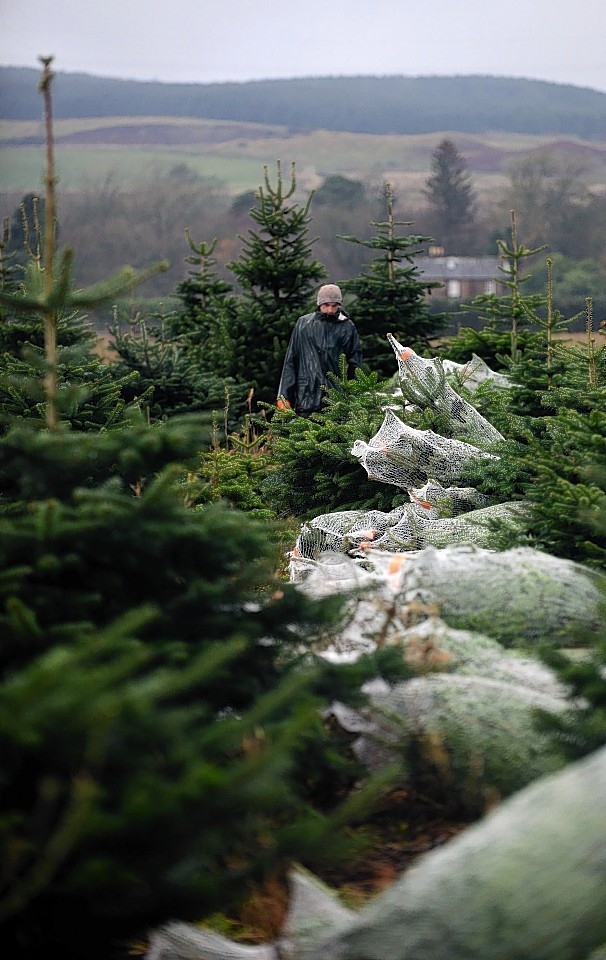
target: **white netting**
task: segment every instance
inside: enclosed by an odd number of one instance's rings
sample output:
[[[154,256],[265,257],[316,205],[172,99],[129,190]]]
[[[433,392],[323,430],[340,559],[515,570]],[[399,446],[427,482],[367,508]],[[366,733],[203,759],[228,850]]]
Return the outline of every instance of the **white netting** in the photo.
[[[367,689],[369,704],[360,712],[335,703],[330,711],[343,729],[356,735],[351,747],[359,760],[372,772],[377,772],[413,747],[415,756],[415,774],[425,782],[430,779],[449,789],[451,798],[470,810],[483,808],[482,797],[490,788],[502,795],[520,788],[536,777],[557,767],[557,750],[552,740],[539,731],[534,721],[534,710],[539,709],[555,714],[565,709],[566,700],[525,685],[486,676],[436,672],[394,685],[374,683]]]
[[[389,527],[397,523],[407,509],[423,511],[422,507],[415,508],[412,504],[400,507],[389,513],[376,510],[366,511],[350,510],[321,515],[302,525],[296,544],[296,556],[305,559],[317,559],[322,552],[329,551],[347,552],[353,547],[357,547],[363,542],[371,542],[381,537]]]
[[[145,960],[344,960],[372,957],[378,960],[503,960],[507,957],[561,960],[565,957],[598,960],[606,933],[606,847],[604,843],[604,818],[606,814],[606,747],[532,784],[497,806],[496,810],[422,858],[356,912],[346,909],[333,891],[298,867],[291,872],[291,905],[282,936],[266,944],[245,946],[191,924],[171,924],[153,933]]]
[[[438,517],[436,508],[413,503],[403,505],[388,513],[377,511],[345,511],[321,515],[302,525],[294,549],[290,555],[290,573],[292,582],[301,580],[309,568],[309,561],[316,561],[325,553],[340,552],[355,557],[363,557],[365,552],[371,548],[393,552],[417,551],[429,546],[445,547],[457,543],[467,543],[490,548],[498,531],[505,522],[512,526],[523,520],[524,506],[518,502],[493,505],[455,516]]]
[[[444,487],[436,481],[428,481],[422,488],[411,488],[408,492],[412,501],[430,511],[429,515],[433,519],[456,516],[462,513],[488,506],[490,502],[488,497],[472,487]]]
[[[503,374],[493,371],[483,359],[473,353],[471,359],[465,365],[446,359],[441,361],[446,374],[454,381],[455,385],[463,387],[473,392],[482,384],[489,382],[494,386],[500,389],[510,388],[511,384],[510,378]]]
[[[488,453],[469,443],[444,437],[430,430],[419,430],[405,424],[392,410],[388,408],[381,426],[375,435],[367,442],[360,440],[354,442],[351,452],[359,461],[371,479],[408,489],[422,485],[430,479],[448,483],[455,482],[460,478],[463,465],[471,459],[495,458],[493,454]]]
[[[362,598],[352,600],[351,618],[340,637],[333,639],[333,649],[345,652],[368,647],[374,639],[375,646],[394,641],[388,638],[400,635],[403,628],[434,615],[440,616],[451,628],[482,633],[506,647],[531,648],[539,645],[572,647],[587,644],[588,638],[605,627],[602,606],[606,577],[574,562],[527,548],[498,551],[459,544],[441,548],[429,547],[400,554],[373,548],[365,551],[363,561],[341,554],[324,554],[315,562],[310,561],[299,588],[312,597],[345,592],[350,589],[362,590]]]
[[[503,440],[503,436],[478,411],[475,407],[464,399],[450,386],[441,360],[437,358],[429,359],[422,358],[409,348],[403,346],[390,334],[386,335],[397,357],[400,387],[404,398],[420,408],[431,407],[445,415],[454,434],[464,437],[474,443],[486,445]]]
[[[522,505],[516,502],[493,505],[458,516],[433,519],[435,518],[411,511],[403,516],[372,544],[373,548],[399,552],[404,551],[421,550],[428,546],[448,546],[454,543],[467,543],[485,547],[492,546],[497,531],[503,523],[515,524],[525,511]]]

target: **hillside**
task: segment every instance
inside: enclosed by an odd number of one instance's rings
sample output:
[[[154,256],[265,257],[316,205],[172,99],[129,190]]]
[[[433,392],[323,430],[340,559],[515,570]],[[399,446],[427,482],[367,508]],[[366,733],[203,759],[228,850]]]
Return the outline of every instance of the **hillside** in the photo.
[[[320,77],[216,84],[173,84],[111,79],[56,71],[54,85],[54,114],[57,119],[96,117],[187,117],[285,126],[295,133],[321,129],[380,135],[417,135],[452,129],[469,134],[504,132],[579,138],[589,141],[606,141],[606,94],[590,89],[525,79],[465,76],[443,77]],[[7,120],[36,120],[41,114],[37,69],[0,67],[0,118]]]

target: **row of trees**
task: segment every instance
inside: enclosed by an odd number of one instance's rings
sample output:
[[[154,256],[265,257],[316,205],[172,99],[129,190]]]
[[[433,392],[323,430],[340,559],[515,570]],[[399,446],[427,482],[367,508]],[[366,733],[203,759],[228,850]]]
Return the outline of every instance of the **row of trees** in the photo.
[[[309,208],[295,201],[295,178],[267,177],[256,198],[255,227],[234,267],[244,292],[237,295],[215,271],[213,244],[190,239],[190,274],[177,291],[178,306],[150,334],[149,321],[134,318],[124,334],[116,330],[117,362],[105,364],[95,351],[95,336],[82,313],[115,300],[165,266],[162,262],[140,272],[125,270],[93,287],[75,287],[70,249],[56,253],[54,175],[50,150],[44,235],[32,230],[25,266],[5,258],[0,293],[0,564],[0,629],[3,639],[0,661],[0,836],[5,854],[0,889],[0,930],[14,957],[31,960],[53,947],[66,958],[121,959],[138,946],[150,928],[171,917],[194,920],[237,903],[259,879],[280,875],[293,857],[318,870],[342,856],[355,834],[343,827],[359,821],[379,783],[368,780],[333,731],[321,722],[321,707],[335,698],[359,704],[364,679],[407,675],[399,653],[388,649],[346,668],[314,659],[309,640],[339,623],[340,601],[309,601],[279,576],[279,519],[367,504],[389,510],[398,503],[394,488],[361,479],[350,454],[352,439],[372,436],[380,422],[394,364],[381,355],[379,325],[397,321],[396,334],[422,346],[422,328],[430,321],[413,264],[420,237],[400,236],[389,188],[384,189],[384,217],[374,223],[373,268],[350,283],[373,363],[354,380],[335,383],[325,415],[303,420],[291,413],[242,417],[222,446],[212,436],[219,391],[274,390],[280,339],[317,284],[322,269],[310,253]],[[524,297],[522,269],[528,253],[513,236],[501,253],[513,266],[506,298],[482,298],[486,330],[465,332],[446,347],[450,357],[468,359],[472,350],[509,369],[520,387],[506,394],[487,391],[475,401],[508,438],[508,446],[478,481],[499,500],[527,496],[536,507],[528,534],[538,546],[604,567],[604,355],[598,352],[555,351],[553,309],[548,296]],[[571,677],[586,708],[572,717],[566,741],[582,752],[603,738],[603,681],[593,662]],[[51,90],[47,64],[41,86],[48,105]],[[264,515],[262,526],[233,505]]]

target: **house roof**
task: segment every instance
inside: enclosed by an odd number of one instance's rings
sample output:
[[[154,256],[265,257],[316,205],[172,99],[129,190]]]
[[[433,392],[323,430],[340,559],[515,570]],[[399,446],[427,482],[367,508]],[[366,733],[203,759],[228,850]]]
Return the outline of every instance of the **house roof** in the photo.
[[[415,257],[415,266],[429,280],[446,280],[450,278],[461,280],[485,280],[498,279],[502,271],[498,268],[503,265],[500,257],[488,257],[436,256],[438,257]]]

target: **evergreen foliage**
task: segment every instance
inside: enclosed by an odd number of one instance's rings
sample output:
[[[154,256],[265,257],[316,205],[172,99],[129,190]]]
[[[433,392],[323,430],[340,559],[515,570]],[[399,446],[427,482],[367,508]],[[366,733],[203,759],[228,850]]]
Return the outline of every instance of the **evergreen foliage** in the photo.
[[[470,176],[464,160],[453,141],[449,139],[442,139],[432,154],[431,168],[432,174],[427,180],[424,192],[433,211],[437,226],[435,237],[448,253],[457,253],[472,227],[476,212],[476,199]]]
[[[309,238],[311,194],[303,205],[293,199],[296,188],[295,165],[291,166],[290,185],[285,185],[278,160],[275,187],[270,181],[267,166],[263,185],[259,187],[256,196],[257,205],[249,213],[259,229],[249,229],[247,237],[241,237],[243,248],[239,258],[228,265],[240,283],[242,295],[231,331],[233,355],[228,373],[240,384],[248,384],[254,388],[256,401],[274,402],[284,356],[292,328],[298,316],[311,308],[313,292],[319,281],[325,277],[325,270],[317,260],[311,259],[312,242]]]
[[[180,413],[221,409],[224,403],[226,391],[237,392],[236,385],[228,373],[233,364],[232,328],[237,312],[237,300],[231,293],[231,285],[219,278],[215,270],[216,260],[213,256],[217,241],[196,243],[186,230],[190,253],[185,261],[195,266],[186,279],[178,284],[175,293],[181,306],[165,312],[162,304],[159,311],[143,317],[139,311],[132,317],[116,308],[110,330],[113,340],[110,345],[119,358],[111,367],[116,376],[131,375],[130,398],[144,404],[151,420],[161,420]]]
[[[536,719],[539,729],[549,734],[565,759],[571,761],[591,753],[606,744],[606,635],[602,634],[591,638],[590,650],[585,649],[582,656],[577,659],[568,653],[554,650],[543,652],[543,660],[554,669],[562,683],[569,689],[569,709],[557,717],[540,711]]]
[[[470,483],[477,482],[482,491],[503,500],[523,499],[526,507],[525,539],[534,547],[565,558],[604,569],[606,562],[603,525],[600,520],[605,494],[602,454],[606,409],[606,349],[596,349],[591,327],[592,322],[590,304],[588,308],[588,342],[585,348],[575,347],[554,336],[562,328],[562,320],[553,308],[551,264],[548,260],[548,286],[545,298],[547,308],[545,318],[533,310],[537,295],[526,298],[513,288],[518,316],[538,329],[523,339],[516,337],[516,355],[501,358],[513,385],[506,391],[481,390],[474,394],[474,403],[506,436],[507,440],[496,448],[500,459],[489,464],[472,465],[465,477]],[[519,533],[503,530],[500,535],[503,547],[519,543]],[[507,313],[502,302],[500,314]]]
[[[6,296],[0,303],[0,355],[2,359],[0,378],[0,430],[4,431],[15,419],[28,419],[42,427],[47,413],[43,383],[47,373],[45,338],[48,334],[43,311],[35,308],[22,310],[22,299],[27,289],[42,289],[45,270],[42,251],[42,228],[37,211],[38,204],[31,201],[20,206],[21,249],[5,244],[9,252],[2,264],[0,291]],[[56,343],[56,402],[59,416],[75,430],[99,430],[122,422],[126,412],[125,396],[129,377],[114,376],[95,351],[97,337],[86,317],[77,310],[56,310],[53,314]]]
[[[508,362],[515,362],[521,346],[520,340],[532,325],[540,322],[540,318],[545,314],[549,300],[549,293],[533,291],[525,294],[524,285],[529,283],[531,275],[524,272],[527,260],[543,250],[544,246],[531,249],[518,242],[515,211],[511,211],[511,235],[509,244],[503,240],[496,240],[502,264],[498,267],[501,274],[500,282],[505,288],[505,294],[482,294],[475,297],[469,305],[461,305],[460,312],[472,311],[478,315],[483,327],[480,333],[463,328],[452,344],[455,352],[450,352],[451,341],[447,343],[444,355],[453,360],[469,360],[473,352],[477,352],[490,366],[495,365],[495,369],[506,366]]]
[[[389,510],[399,502],[409,499],[405,493],[398,495],[393,487],[367,479],[350,451],[354,442],[362,438],[368,440],[378,429],[384,418],[384,403],[391,384],[380,380],[376,372],[370,373],[357,369],[355,379],[347,380],[347,370],[342,368],[341,377],[328,392],[324,409],[308,418],[297,417],[292,411],[277,411],[272,419],[269,441],[272,453],[272,466],[263,485],[264,494],[280,515],[294,515],[303,519],[334,510],[369,509]]]
[[[174,418],[152,429],[144,423],[96,435],[14,429],[0,442],[1,487],[14,490],[13,510],[0,521],[0,628],[3,638],[0,695],[3,764],[0,830],[10,865],[0,899],[3,940],[15,945],[14,957],[33,958],[51,941],[66,958],[87,954],[100,960],[126,956],[129,942],[172,916],[196,919],[243,896],[248,882],[294,858],[311,865],[346,853],[338,799],[360,774],[331,741],[319,718],[325,695],[357,700],[360,683],[379,668],[371,662],[341,672],[300,663],[299,650],[335,619],[341,601],[313,602],[276,578],[276,546],[267,529],[220,504],[193,511],[182,503],[182,466],[196,462],[198,418]]]
[[[422,236],[397,236],[397,227],[410,224],[394,219],[392,186],[388,183],[383,187],[387,220],[371,224],[378,229],[376,235],[366,242],[350,235],[340,238],[379,252],[360,276],[342,284],[343,290],[354,297],[351,313],[361,338],[365,364],[382,377],[389,377],[394,371],[394,353],[386,338],[386,333],[390,332],[420,352],[427,347],[429,338],[436,336],[444,326],[442,315],[431,314],[423,293],[440,285],[433,282],[424,282],[414,263],[414,257],[422,252],[422,245],[431,238]]]
[[[173,337],[168,332],[164,316],[143,318],[138,312],[132,319],[128,317],[123,318],[128,325],[125,330],[119,311],[115,310],[110,332],[113,338],[109,345],[118,355],[118,359],[110,364],[109,369],[118,380],[125,378],[128,385],[124,392],[125,397],[145,409],[150,421],[160,421],[179,414],[220,408],[223,402],[226,382],[219,376],[200,362],[202,350],[194,349],[180,337]]]
[[[337,750],[321,720],[321,708],[333,696],[359,703],[362,682],[379,671],[401,672],[393,656],[369,658],[351,668],[337,668],[300,654],[317,630],[338,623],[341,600],[312,601],[276,576],[276,546],[267,529],[221,503],[191,510],[184,495],[184,474],[198,462],[202,426],[199,416],[174,417],[153,426],[133,410],[118,430],[74,431],[61,418],[56,375],[45,382],[44,403],[54,414],[43,427],[18,418],[0,439],[0,487],[6,509],[0,516],[0,749],[2,753],[0,831],[5,863],[0,889],[0,936],[17,960],[33,960],[53,948],[64,958],[125,958],[150,929],[175,916],[196,919],[243,896],[248,882],[295,859],[311,864],[343,855],[351,846],[342,826],[360,814],[380,783],[339,803],[360,775],[359,766]],[[25,295],[2,294],[7,308],[44,315],[45,366],[55,374],[57,321],[80,302],[104,302],[117,285],[103,283],[79,297],[71,292],[63,259],[57,275],[49,256],[43,292],[29,286]],[[44,88],[48,94],[51,77],[45,60]]]
[[[201,453],[199,466],[189,473],[185,485],[185,495],[189,504],[198,506],[207,503],[223,501],[259,520],[276,520],[275,505],[267,501],[263,494],[263,488],[267,473],[273,467],[273,457],[267,445],[267,436],[265,432],[258,433],[252,417],[249,413],[245,418],[243,427],[240,433],[233,432],[226,435],[222,444],[216,420],[213,425],[213,433],[210,449]]]
[[[102,78],[80,73],[57,73],[56,117],[194,117],[247,122],[270,125],[275,135],[277,108],[280,104],[278,132],[315,129],[388,134],[420,134],[452,130],[471,133],[502,131],[536,134],[559,134],[597,141],[605,140],[605,94],[596,90],[535,80],[484,76],[417,77],[397,76],[333,76],[281,79],[239,83],[191,84],[148,82]],[[39,103],[35,94],[38,78],[34,69],[2,67],[0,71],[0,114],[1,118],[39,120]]]
[[[186,236],[190,250],[186,262],[197,268],[188,272],[188,277],[178,283],[174,294],[182,305],[167,316],[167,324],[170,334],[177,337],[191,349],[199,350],[197,361],[208,370],[227,370],[229,363],[229,337],[231,324],[236,312],[237,302],[232,292],[232,285],[219,277],[216,270],[217,259],[214,255],[217,243],[216,237],[209,243],[204,242],[196,243],[187,229]]]

